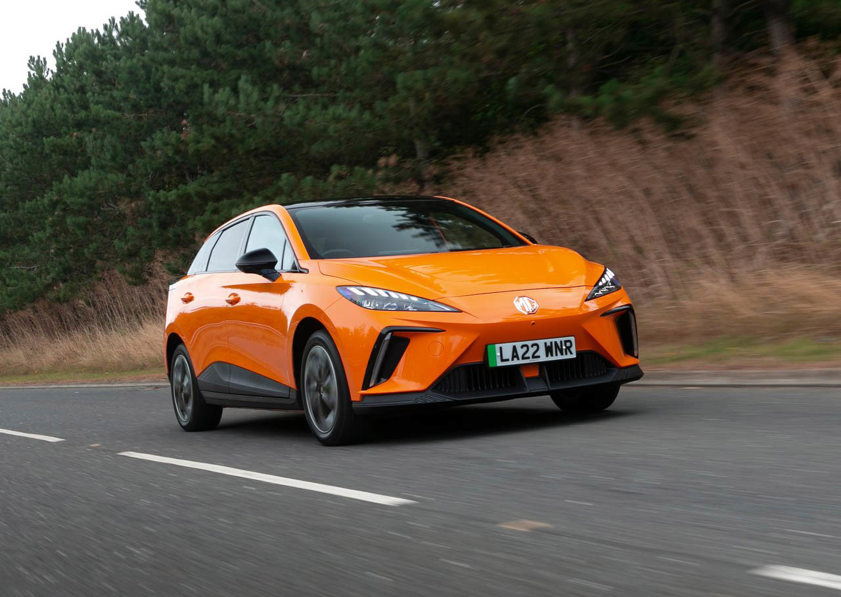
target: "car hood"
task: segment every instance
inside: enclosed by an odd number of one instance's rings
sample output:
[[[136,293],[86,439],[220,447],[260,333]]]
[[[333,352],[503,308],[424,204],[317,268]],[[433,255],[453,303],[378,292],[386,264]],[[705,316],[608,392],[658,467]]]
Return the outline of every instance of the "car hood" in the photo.
[[[432,299],[555,287],[575,287],[586,286],[588,280],[596,280],[601,272],[601,267],[586,260],[577,253],[566,248],[538,245],[501,249],[356,259],[318,260],[318,266],[323,275],[339,278],[353,284],[383,288],[417,295]]]

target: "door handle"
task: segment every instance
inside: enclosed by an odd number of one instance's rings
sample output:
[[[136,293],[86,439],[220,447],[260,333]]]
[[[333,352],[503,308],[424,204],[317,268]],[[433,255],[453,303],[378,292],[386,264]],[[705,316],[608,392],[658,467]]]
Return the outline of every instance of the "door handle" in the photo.
[[[194,296],[191,292],[186,292],[181,298],[182,303],[189,303],[193,301],[194,300]]]
[[[235,305],[240,302],[240,297],[237,293],[232,293],[226,298],[226,302],[230,305]]]

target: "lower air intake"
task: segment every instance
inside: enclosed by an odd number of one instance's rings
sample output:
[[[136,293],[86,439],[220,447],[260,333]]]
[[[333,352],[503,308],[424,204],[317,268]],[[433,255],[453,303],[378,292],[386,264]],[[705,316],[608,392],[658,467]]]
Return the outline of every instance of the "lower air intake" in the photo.
[[[608,374],[608,364],[605,359],[596,353],[588,352],[579,352],[577,358],[546,363],[542,365],[548,381],[551,385],[599,377]]]
[[[464,396],[474,394],[502,393],[523,390],[525,386],[519,367],[511,367],[491,368],[484,364],[479,363],[456,367],[444,375],[433,387],[433,391],[444,395],[455,396]]]

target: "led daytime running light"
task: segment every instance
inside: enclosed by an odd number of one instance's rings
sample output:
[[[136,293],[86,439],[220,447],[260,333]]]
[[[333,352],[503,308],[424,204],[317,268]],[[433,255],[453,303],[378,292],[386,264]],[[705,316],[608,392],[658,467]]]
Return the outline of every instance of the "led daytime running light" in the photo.
[[[438,312],[457,312],[458,309],[427,299],[399,292],[377,288],[362,286],[341,286],[336,289],[343,297],[364,308],[372,310],[391,311],[415,311]]]
[[[606,267],[598,281],[586,298],[586,300],[590,300],[601,297],[619,290],[622,287],[612,270]]]

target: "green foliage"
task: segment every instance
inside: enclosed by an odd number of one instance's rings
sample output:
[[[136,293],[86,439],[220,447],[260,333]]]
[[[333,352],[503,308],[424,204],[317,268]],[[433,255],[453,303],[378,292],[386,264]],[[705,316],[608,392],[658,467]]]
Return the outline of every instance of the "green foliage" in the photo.
[[[663,108],[664,102],[709,88],[717,82],[709,27],[718,6],[727,22],[724,51],[746,50],[765,43],[763,4],[757,0],[474,0],[140,0],[145,19],[133,14],[96,31],[79,30],[55,49],[55,73],[40,59],[31,59],[29,79],[22,94],[3,93],[0,103],[0,311],[17,308],[41,296],[63,299],[75,296],[105,270],[116,267],[132,280],[143,280],[153,259],[163,250],[181,268],[204,236],[225,219],[255,205],[373,193],[377,187],[377,162],[400,160],[386,175],[414,176],[421,186],[428,177],[427,161],[464,146],[483,144],[493,134],[535,126],[561,111],[587,118],[604,117],[619,127],[646,116],[675,129],[682,122]],[[834,40],[841,31],[840,0],[792,0],[789,17],[796,30]]]
[[[805,37],[816,35],[824,39],[838,41],[841,36],[841,0],[793,0],[791,8],[792,16],[795,22],[798,35]]]

